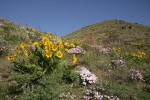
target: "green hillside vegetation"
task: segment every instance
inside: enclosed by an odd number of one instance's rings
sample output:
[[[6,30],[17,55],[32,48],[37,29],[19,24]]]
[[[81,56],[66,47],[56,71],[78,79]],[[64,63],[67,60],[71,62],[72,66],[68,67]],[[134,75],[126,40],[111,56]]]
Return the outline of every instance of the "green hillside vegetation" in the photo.
[[[110,92],[114,94],[118,94],[123,100],[139,100],[141,99],[146,100],[150,97],[149,86],[150,88],[149,81],[150,61],[150,26],[142,25],[142,24],[126,22],[121,20],[107,20],[109,21],[105,21],[87,26],[80,29],[72,33],[62,37],[65,41],[73,41],[80,40],[83,45],[82,47],[84,47],[87,51],[86,55],[80,57],[80,64],[83,65],[87,66],[92,70],[96,70],[95,73],[100,74],[100,78],[101,78],[100,84],[105,83],[101,86],[106,88]],[[147,81],[140,83],[142,82],[136,82],[132,80],[130,80],[129,75],[129,71],[132,67],[133,68],[140,71],[143,75]],[[124,65],[121,67],[117,67],[112,70],[112,65],[113,67],[112,60],[116,59],[124,61]],[[147,59],[140,60],[139,54],[140,52],[144,52],[145,54],[145,58]],[[104,48],[104,52],[108,50],[110,52],[105,54],[104,55],[103,50]],[[109,75],[105,76],[107,72],[108,70]],[[112,53],[113,49],[115,49],[115,53]]]
[[[11,22],[9,21],[4,19],[0,19],[0,56],[1,56],[0,60],[1,66],[0,68],[5,68],[7,67],[7,63],[8,63],[6,59],[7,59],[6,56],[10,50],[14,48],[17,45],[23,41],[26,42],[30,41],[34,41],[38,39],[39,36],[40,38],[40,34],[41,35],[39,31],[33,28],[20,25],[16,24],[17,23]]]
[[[149,53],[150,53],[150,33],[150,26],[146,26],[141,24],[135,23],[131,23],[120,20],[107,20],[109,21],[104,21],[99,23],[93,24],[82,28],[74,32],[63,37],[64,38],[68,40],[68,39],[72,39],[76,38],[80,40],[83,40],[83,44],[97,45],[110,46],[116,46],[121,45],[126,46],[130,48],[136,48],[140,49],[145,50]]]
[[[131,23],[120,20],[110,20],[90,25],[82,28],[72,33],[62,37],[62,44],[59,39],[51,38],[56,36],[51,33],[41,32],[33,28],[20,25],[17,24],[4,19],[0,19],[0,92],[0,98],[3,100],[43,100],[149,100],[150,96],[150,53],[150,26],[146,26],[141,24],[135,23]],[[27,58],[24,54],[16,55],[20,58],[15,60],[17,61],[14,63],[8,60],[8,53],[14,53],[14,49],[16,45],[20,47],[20,43],[23,49],[25,44],[29,46],[33,43],[36,48]],[[58,43],[60,47],[59,46],[59,50],[63,52],[63,56],[61,59],[61,55],[54,54],[52,57],[53,60],[49,59],[45,59],[45,54],[47,58],[51,56],[50,52],[42,51],[47,47],[47,43],[53,44]],[[81,70],[83,67],[89,70],[92,74],[86,77],[96,76],[96,82],[90,83],[87,79],[84,84],[81,74],[82,73],[76,72]],[[78,47],[76,46],[80,46],[85,51],[80,54],[73,55],[65,53],[71,48]],[[73,64],[71,60],[75,61]],[[63,44],[64,48],[61,47]],[[21,58],[23,60],[21,63]],[[55,50],[52,52],[55,53]],[[46,39],[49,38],[50,40]]]

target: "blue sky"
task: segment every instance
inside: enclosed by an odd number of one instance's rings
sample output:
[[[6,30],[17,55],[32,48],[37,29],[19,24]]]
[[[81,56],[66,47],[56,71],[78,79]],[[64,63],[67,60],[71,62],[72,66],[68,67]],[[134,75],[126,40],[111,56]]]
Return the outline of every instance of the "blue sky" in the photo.
[[[30,26],[38,29],[39,30],[47,32],[51,32],[57,34],[58,36],[62,36],[70,33],[82,27],[106,20],[116,19],[123,20],[130,22],[136,22],[141,24],[150,25],[150,0],[0,0],[0,18],[4,18],[12,21],[16,23]]]

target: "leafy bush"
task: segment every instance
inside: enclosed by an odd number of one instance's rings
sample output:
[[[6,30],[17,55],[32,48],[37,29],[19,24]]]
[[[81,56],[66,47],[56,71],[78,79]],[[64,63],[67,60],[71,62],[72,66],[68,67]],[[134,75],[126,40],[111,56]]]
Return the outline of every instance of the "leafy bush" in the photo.
[[[12,61],[13,65],[12,79],[16,81],[16,84],[12,85],[9,90],[9,94],[14,94],[19,95],[17,94],[24,96],[24,98],[31,98],[36,100],[39,99],[48,99],[57,98],[60,93],[63,89],[58,88],[61,83],[65,82],[72,83],[77,77],[78,79],[78,73],[74,72],[72,66],[68,66],[65,61],[65,58],[67,50],[65,50],[76,46],[73,44],[63,44],[62,40],[58,39],[55,38],[50,35],[46,35],[41,39],[43,40],[27,44],[23,42],[18,46],[15,47],[13,52],[9,54],[8,55],[8,60]],[[72,55],[74,55],[72,59],[74,64],[77,60],[75,54]],[[32,94],[34,95],[29,95]]]
[[[75,81],[79,76],[79,73],[78,73],[71,69],[73,68],[69,67],[66,67],[64,71],[63,77],[63,81],[64,80],[69,83],[71,83]]]

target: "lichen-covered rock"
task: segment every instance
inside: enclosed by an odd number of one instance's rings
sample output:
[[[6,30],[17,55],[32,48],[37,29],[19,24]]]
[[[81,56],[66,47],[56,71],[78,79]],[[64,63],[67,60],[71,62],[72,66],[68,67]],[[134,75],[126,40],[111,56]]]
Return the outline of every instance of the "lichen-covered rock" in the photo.
[[[97,46],[91,46],[96,49],[100,52],[104,54],[106,54],[110,52],[112,50],[109,48],[105,48],[99,45],[95,45]]]
[[[112,68],[119,66],[123,66],[124,64],[123,60],[112,60],[111,62]]]
[[[84,67],[81,67],[77,72],[81,73],[80,74],[80,78],[81,80],[83,85],[91,84],[96,83],[97,79],[96,75],[95,75],[89,71],[89,70]]]
[[[129,71],[131,79],[135,80],[144,81],[145,81],[143,78],[142,74],[137,70],[133,68],[132,67]]]
[[[79,46],[75,47],[77,48],[70,48],[68,52],[70,54],[85,54],[86,53],[84,49]]]

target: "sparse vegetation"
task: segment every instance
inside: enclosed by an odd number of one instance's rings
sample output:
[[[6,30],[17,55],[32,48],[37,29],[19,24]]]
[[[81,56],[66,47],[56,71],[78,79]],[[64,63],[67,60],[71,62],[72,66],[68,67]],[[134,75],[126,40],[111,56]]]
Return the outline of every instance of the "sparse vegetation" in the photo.
[[[150,63],[150,45],[150,27],[138,24],[130,23],[124,21],[118,20],[112,20],[94,24],[80,29],[66,36],[62,37],[62,40],[58,38],[54,35],[52,33],[40,32],[37,30],[30,27],[21,26],[9,21],[0,18],[0,92],[0,97],[2,100],[9,99],[38,100],[36,99],[45,100],[94,100],[92,99],[101,100],[110,100],[111,98],[114,100],[149,100],[150,96],[150,67],[149,69]],[[81,71],[82,67],[83,68],[87,69],[83,72]],[[9,59],[10,61],[6,60]]]

